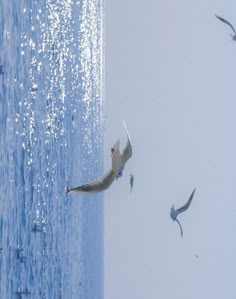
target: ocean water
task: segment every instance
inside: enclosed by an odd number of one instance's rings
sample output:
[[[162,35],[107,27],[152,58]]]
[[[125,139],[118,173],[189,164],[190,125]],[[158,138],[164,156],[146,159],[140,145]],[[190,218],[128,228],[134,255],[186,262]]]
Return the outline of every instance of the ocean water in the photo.
[[[0,127],[1,131],[0,164],[0,246],[2,250],[0,257],[0,299],[20,298],[15,292],[29,288],[31,295],[22,295],[22,298],[43,298],[54,299],[87,298],[96,299],[103,298],[103,195],[83,196],[67,195],[65,191],[67,180],[70,187],[75,187],[103,173],[103,10],[103,0],[46,0],[42,1],[13,0],[0,2],[0,61],[4,73],[0,75]],[[40,232],[31,231],[35,224]],[[17,248],[19,254],[22,258],[17,257]]]

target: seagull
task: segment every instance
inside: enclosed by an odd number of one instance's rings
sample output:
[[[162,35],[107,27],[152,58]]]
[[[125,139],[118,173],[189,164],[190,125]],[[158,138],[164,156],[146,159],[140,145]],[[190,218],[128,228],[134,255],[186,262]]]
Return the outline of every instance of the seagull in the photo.
[[[232,24],[226,20],[221,17],[217,15],[215,15],[219,20],[225,23],[229,26],[231,26],[229,27],[233,30],[234,34],[230,34],[230,35],[232,38],[232,40],[236,41],[236,32]]]
[[[181,225],[177,218],[177,216],[181,213],[186,211],[189,207],[192,201],[196,188],[195,188],[191,194],[186,204],[181,207],[180,208],[175,210],[174,205],[172,207],[170,213],[170,217],[171,217],[173,221],[175,221],[179,224],[181,232],[181,237],[183,237],[183,230]]]
[[[116,178],[116,180],[122,176],[125,165],[132,155],[132,147],[130,137],[125,123],[123,120],[123,123],[127,136],[128,139],[125,147],[122,153],[120,151],[120,140],[117,141],[111,149],[111,153],[112,167],[105,175],[94,180],[88,183],[75,188],[69,189],[67,185],[67,193],[71,193],[86,194],[95,193],[104,191],[109,188],[114,181]]]
[[[131,186],[130,192],[130,194],[133,188],[134,180],[134,175],[132,174],[130,174],[130,188]]]

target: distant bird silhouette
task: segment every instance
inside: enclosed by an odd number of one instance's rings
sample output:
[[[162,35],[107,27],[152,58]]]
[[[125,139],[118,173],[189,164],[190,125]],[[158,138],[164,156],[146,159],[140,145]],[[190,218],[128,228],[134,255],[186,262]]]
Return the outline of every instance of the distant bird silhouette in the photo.
[[[3,69],[3,65],[0,65],[0,75],[3,75],[4,73]]]
[[[236,33],[235,29],[231,23],[221,17],[217,15],[215,15],[218,19],[226,24],[233,30],[234,34],[229,33],[231,34],[230,35],[235,42],[236,40]]]
[[[130,174],[130,188],[131,186],[130,192],[130,194],[133,188],[134,180],[134,175],[132,174]]]
[[[175,221],[179,224],[181,232],[181,237],[183,237],[183,230],[181,225],[177,218],[178,215],[186,211],[189,207],[192,201],[196,188],[195,188],[191,194],[189,199],[188,199],[187,203],[178,209],[175,210],[174,205],[172,207],[170,213],[170,217],[171,217],[173,221]]]

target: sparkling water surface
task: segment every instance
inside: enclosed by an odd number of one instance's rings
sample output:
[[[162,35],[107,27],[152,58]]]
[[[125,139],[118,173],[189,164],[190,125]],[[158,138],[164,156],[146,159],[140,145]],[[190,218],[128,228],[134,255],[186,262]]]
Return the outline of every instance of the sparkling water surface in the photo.
[[[46,0],[42,1],[14,0],[0,2],[0,61],[4,73],[0,75],[0,123],[1,130],[0,165],[0,247],[2,251],[0,258],[0,298],[7,299],[18,298],[17,292],[28,288],[31,294],[22,296],[33,298],[92,298],[103,298],[103,195],[84,196],[66,195],[65,191],[67,179],[71,188],[103,174],[103,66],[103,3],[99,1]],[[19,255],[25,257],[24,262],[17,255],[17,249],[23,249]],[[34,224],[39,231],[33,233]]]

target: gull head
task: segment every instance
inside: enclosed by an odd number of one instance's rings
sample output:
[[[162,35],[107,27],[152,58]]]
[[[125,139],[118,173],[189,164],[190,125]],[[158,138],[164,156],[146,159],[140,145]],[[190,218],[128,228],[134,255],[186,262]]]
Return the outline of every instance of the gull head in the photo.
[[[117,173],[116,178],[117,179],[121,177],[122,177],[124,168],[124,165],[122,165],[119,169]]]
[[[170,217],[173,219],[171,220],[176,220],[177,215],[176,211],[174,207],[174,204],[171,208],[170,213]]]

